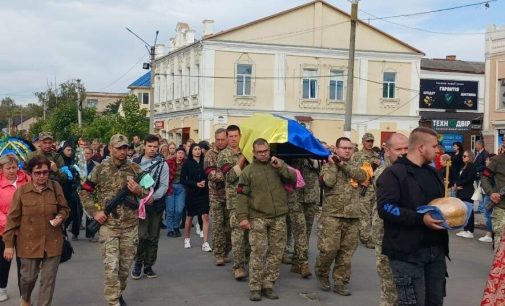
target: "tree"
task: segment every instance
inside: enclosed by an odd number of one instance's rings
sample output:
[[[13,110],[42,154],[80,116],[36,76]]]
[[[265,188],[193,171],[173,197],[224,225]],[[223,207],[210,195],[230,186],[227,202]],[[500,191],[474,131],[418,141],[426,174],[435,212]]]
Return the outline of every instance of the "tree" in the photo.
[[[126,136],[130,139],[134,136],[137,135],[142,138],[149,133],[149,118],[146,118],[147,110],[145,109],[141,109],[138,103],[137,97],[134,95],[130,95],[125,97],[122,105],[122,111],[124,115],[118,118],[118,122],[121,128],[120,131]]]
[[[120,106],[122,102],[123,101],[119,99],[115,102],[111,103],[107,105],[103,114],[106,115],[110,115],[117,114],[119,111]]]

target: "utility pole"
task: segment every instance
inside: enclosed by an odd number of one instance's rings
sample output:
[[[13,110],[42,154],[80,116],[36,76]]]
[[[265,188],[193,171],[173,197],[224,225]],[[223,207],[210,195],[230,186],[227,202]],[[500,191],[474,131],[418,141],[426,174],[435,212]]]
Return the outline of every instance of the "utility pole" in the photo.
[[[77,84],[77,97],[78,115],[78,125],[79,129],[82,129],[82,103],[80,93],[80,88],[81,88],[80,84],[81,80],[79,79],[76,80]]]
[[[349,137],[350,139],[351,133],[352,106],[353,104],[353,91],[354,71],[355,49],[356,29],[358,10],[358,0],[352,0],[350,31],[349,57],[348,62],[346,100],[345,110],[344,125],[344,136]]]

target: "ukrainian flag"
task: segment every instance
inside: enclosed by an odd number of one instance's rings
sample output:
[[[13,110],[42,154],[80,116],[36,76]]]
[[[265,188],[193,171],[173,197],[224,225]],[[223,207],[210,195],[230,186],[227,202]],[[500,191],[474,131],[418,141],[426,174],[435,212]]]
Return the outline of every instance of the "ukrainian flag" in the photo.
[[[258,113],[243,121],[240,127],[242,135],[240,144],[243,154],[250,163],[253,159],[253,142],[259,138],[264,138],[269,142],[272,152],[271,154],[284,159],[295,158],[303,158],[326,159],[330,154],[313,134],[299,123],[297,121],[279,116],[265,113]]]

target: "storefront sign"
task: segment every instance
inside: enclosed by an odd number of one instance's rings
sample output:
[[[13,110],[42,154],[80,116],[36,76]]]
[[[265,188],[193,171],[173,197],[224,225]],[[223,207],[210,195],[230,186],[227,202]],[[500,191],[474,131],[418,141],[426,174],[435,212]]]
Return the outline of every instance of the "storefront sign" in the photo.
[[[439,134],[439,141],[444,148],[444,149],[446,153],[450,153],[454,152],[453,147],[453,143],[455,142],[459,142],[463,143],[463,135],[459,134]]]
[[[432,122],[432,128],[438,131],[464,131],[469,130],[471,125],[471,121],[469,120],[446,119],[433,119]]]
[[[164,127],[164,121],[155,121],[155,128],[158,129],[163,129]]]
[[[477,110],[478,98],[478,81],[462,81],[444,80],[422,79],[420,81],[420,94],[419,107],[426,109],[445,109],[468,110]]]

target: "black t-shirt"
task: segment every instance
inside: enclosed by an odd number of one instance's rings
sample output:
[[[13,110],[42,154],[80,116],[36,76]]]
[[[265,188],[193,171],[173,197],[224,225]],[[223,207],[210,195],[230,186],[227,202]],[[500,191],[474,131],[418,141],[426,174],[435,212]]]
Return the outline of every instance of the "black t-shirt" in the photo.
[[[427,164],[420,167],[411,162],[413,171],[415,176],[418,183],[421,187],[424,193],[424,203],[427,204],[434,199],[443,197],[444,193],[443,188],[440,183],[440,179],[436,175],[430,168],[431,166]],[[422,247],[439,246],[444,244],[443,237],[439,233],[439,231],[429,229],[428,227],[424,227],[424,237],[422,241]]]

